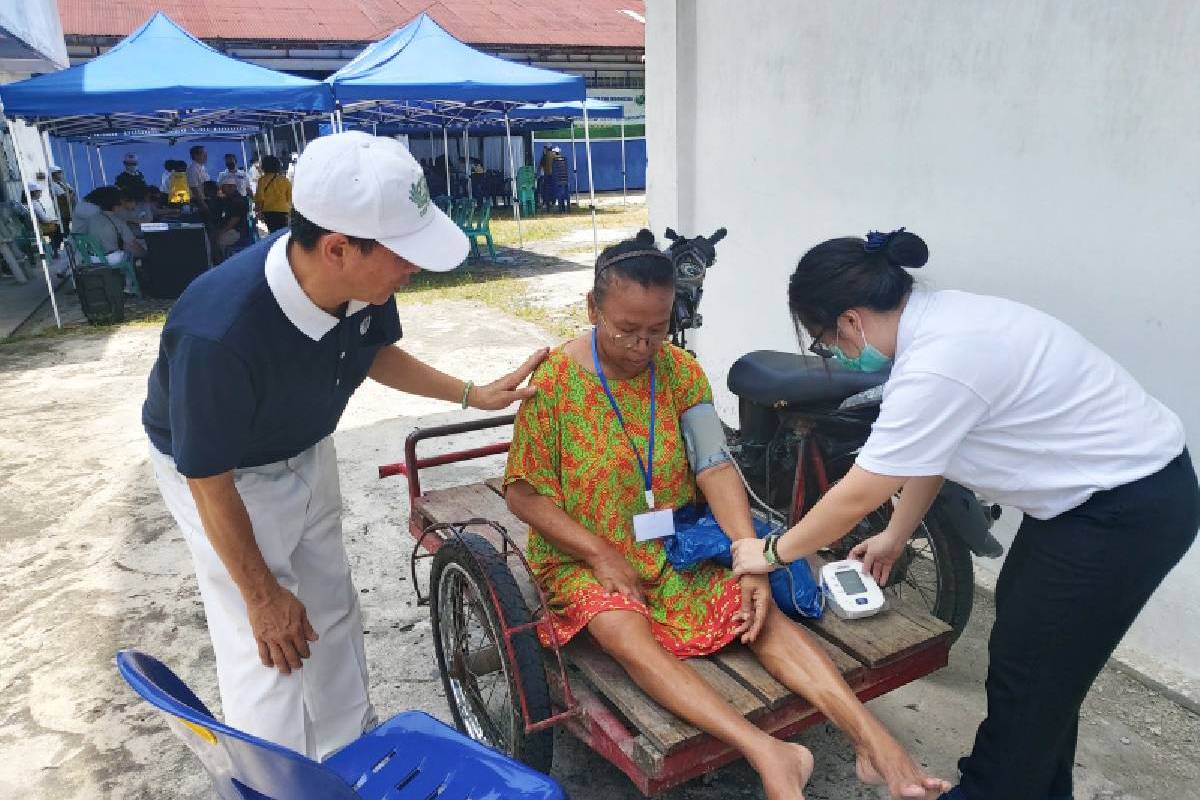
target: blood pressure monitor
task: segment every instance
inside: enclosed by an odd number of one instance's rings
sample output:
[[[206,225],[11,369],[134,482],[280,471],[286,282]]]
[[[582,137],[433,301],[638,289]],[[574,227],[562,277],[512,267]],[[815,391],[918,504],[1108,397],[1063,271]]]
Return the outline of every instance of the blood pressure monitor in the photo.
[[[820,570],[820,583],[828,605],[838,617],[845,619],[854,619],[866,617],[876,614],[884,608],[885,599],[881,590],[874,578],[863,570],[863,565],[860,561],[844,560],[826,564]]]

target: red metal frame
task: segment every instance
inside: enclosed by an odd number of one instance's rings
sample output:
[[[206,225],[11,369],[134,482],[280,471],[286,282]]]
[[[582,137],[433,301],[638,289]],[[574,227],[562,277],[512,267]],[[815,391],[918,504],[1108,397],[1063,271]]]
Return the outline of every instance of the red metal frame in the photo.
[[[546,676],[564,697],[565,710],[545,720],[531,722],[521,682],[516,683],[527,732],[535,732],[560,722],[591,749],[622,771],[646,797],[652,797],[740,758],[740,753],[708,735],[685,747],[665,755],[655,769],[648,770],[634,757],[640,748],[637,731],[630,731],[622,719],[586,683],[572,691],[557,638],[549,627],[553,640],[551,649],[557,659],[559,674]],[[418,459],[415,449],[419,441],[509,425],[515,418],[506,416],[412,431],[405,441],[405,462],[379,467],[380,478],[398,475],[407,476],[411,513],[409,531],[417,541],[412,558],[418,602],[423,602],[414,567],[419,560],[431,557],[449,538],[461,535],[468,526],[490,526],[503,539],[503,558],[518,557],[522,569],[529,570],[528,562],[502,526],[491,520],[473,519],[451,525],[426,525],[414,502],[422,496],[419,470],[507,452],[510,443],[505,442]],[[853,676],[852,689],[865,702],[940,669],[948,663],[950,640],[948,635],[941,641],[892,663],[864,670]],[[824,716],[801,698],[752,719],[760,728],[779,738],[790,738],[825,720]],[[819,484],[818,497],[828,489],[829,481],[817,443],[807,436],[798,454],[792,522],[808,510],[805,476],[810,465]],[[547,612],[546,597],[534,581],[540,605],[534,622],[510,627],[498,612],[510,663],[518,670],[510,641],[514,635],[533,629]],[[489,584],[493,604],[498,610],[494,588]]]
[[[578,706],[571,687],[556,630],[551,626],[545,626],[551,638],[550,649],[558,665],[564,710],[541,720],[532,720],[512,640],[514,636],[536,629],[549,615],[547,597],[532,576],[532,571],[524,554],[502,525],[492,520],[475,518],[450,524],[427,525],[418,512],[416,501],[422,496],[419,473],[421,469],[451,464],[507,452],[510,441],[419,459],[416,454],[417,444],[421,441],[511,425],[516,418],[513,414],[414,430],[406,438],[404,463],[378,467],[379,478],[397,475],[407,476],[410,505],[410,533],[416,541],[410,563],[413,584],[419,605],[426,605],[430,599],[421,592],[416,566],[420,560],[432,557],[447,540],[460,537],[468,527],[489,526],[502,541],[501,556],[506,562],[514,558],[527,574],[538,596],[538,607],[531,612],[532,622],[512,626],[504,615],[492,584],[486,584],[490,600],[499,622],[509,665],[516,675],[515,686],[526,734],[542,731],[577,714]],[[484,570],[472,550],[467,549],[482,574]]]

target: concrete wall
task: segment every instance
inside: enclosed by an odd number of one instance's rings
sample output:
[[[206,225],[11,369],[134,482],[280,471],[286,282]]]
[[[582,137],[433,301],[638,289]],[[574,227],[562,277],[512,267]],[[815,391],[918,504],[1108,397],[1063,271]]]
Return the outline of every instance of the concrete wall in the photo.
[[[710,279],[697,349],[718,390],[722,414],[735,417],[735,406],[724,388],[725,372],[737,355],[754,348],[795,348],[786,308],[786,280],[803,250],[828,237],[906,226],[927,238],[933,258],[918,277],[929,285],[1005,295],[1042,308],[1080,329],[1185,419],[1193,449],[1200,441],[1200,139],[1200,4],[1184,0],[1114,3],[1103,0],[819,1],[800,3],[657,0],[648,4],[647,55],[650,210],[656,231],[669,224],[689,234],[725,225],[730,229]],[[1154,659],[1163,672],[1200,682],[1200,552],[1197,548],[1162,587],[1127,640],[1132,659]]]

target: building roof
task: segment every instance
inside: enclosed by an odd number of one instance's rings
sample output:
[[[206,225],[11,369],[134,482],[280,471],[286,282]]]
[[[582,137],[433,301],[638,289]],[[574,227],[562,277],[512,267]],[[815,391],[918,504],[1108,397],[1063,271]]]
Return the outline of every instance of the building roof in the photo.
[[[513,45],[644,49],[645,24],[624,11],[645,17],[645,0],[385,0],[153,0],[58,0],[65,36],[124,37],[144,23],[155,11],[161,10],[198,38],[209,40],[249,40],[301,42],[375,42],[425,11],[454,36],[472,45]]]

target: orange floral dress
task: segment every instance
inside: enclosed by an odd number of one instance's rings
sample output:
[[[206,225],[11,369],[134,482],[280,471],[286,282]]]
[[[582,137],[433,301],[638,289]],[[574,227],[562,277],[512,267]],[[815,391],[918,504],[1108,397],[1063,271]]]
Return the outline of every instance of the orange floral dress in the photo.
[[[626,381],[609,378],[609,385],[625,419],[629,436],[623,431],[597,376],[559,349],[551,354],[530,379],[539,394],[523,403],[517,416],[504,484],[525,481],[595,535],[600,536],[620,550],[640,575],[648,606],[603,589],[586,563],[567,554],[536,530],[529,530],[528,557],[536,579],[548,596],[550,621],[561,643],[571,640],[599,612],[628,609],[645,615],[657,641],[678,657],[706,656],[732,641],[741,600],[740,588],[729,569],[706,563],[684,572],[675,571],[667,559],[661,539],[638,543],[634,535],[632,517],[647,510],[643,479],[630,438],[645,458],[649,433],[649,371]],[[665,344],[656,357],[657,411],[653,474],[656,508],[678,508],[696,501],[697,489],[686,455],[679,425],[680,415],[694,405],[711,401],[711,388],[698,362],[684,350]],[[546,626],[538,632],[544,644],[551,642]]]

